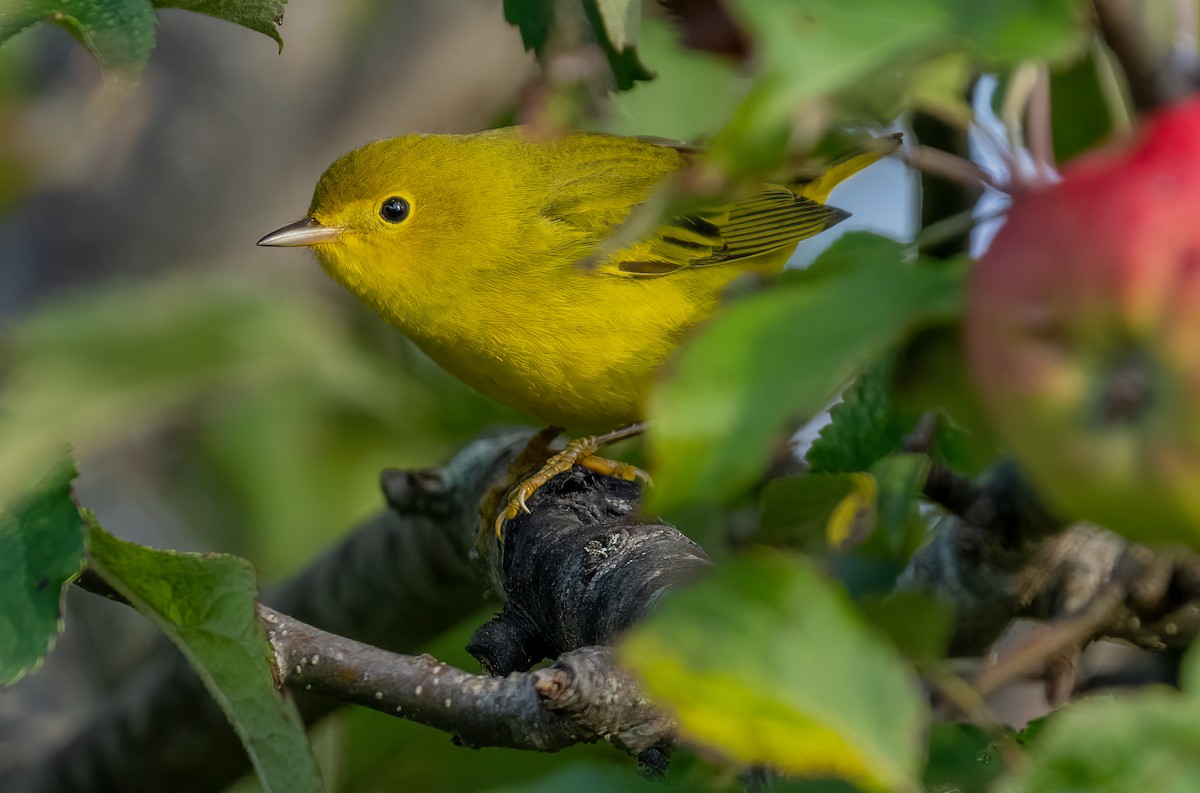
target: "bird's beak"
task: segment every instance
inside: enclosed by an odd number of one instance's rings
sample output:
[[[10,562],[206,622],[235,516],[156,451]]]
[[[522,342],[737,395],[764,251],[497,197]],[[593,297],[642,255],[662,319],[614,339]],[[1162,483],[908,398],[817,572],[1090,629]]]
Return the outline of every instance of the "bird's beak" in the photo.
[[[342,229],[323,225],[313,218],[309,217],[286,225],[262,237],[256,244],[260,246],[290,247],[299,246],[309,246],[337,241]]]

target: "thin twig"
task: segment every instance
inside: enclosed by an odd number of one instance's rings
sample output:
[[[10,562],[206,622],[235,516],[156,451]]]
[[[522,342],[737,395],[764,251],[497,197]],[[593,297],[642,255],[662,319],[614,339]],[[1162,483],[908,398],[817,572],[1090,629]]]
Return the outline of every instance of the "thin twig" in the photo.
[[[1118,66],[1114,57],[1098,37],[1093,37],[1090,49],[1094,60],[1098,83],[1115,130],[1119,135],[1127,135],[1132,131],[1134,122],[1133,115],[1121,76],[1118,73]]]
[[[634,677],[616,665],[611,647],[585,647],[563,654],[552,667],[500,677],[472,674],[425,655],[411,656],[398,654],[325,632],[261,605],[258,609],[274,652],[277,683],[310,691],[384,712],[448,732],[463,744],[472,747],[495,746],[540,751],[556,751],[575,744],[607,740],[633,755],[673,741],[674,725],[668,716],[646,702]]]
[[[994,211],[979,215],[975,214],[977,209],[973,207],[935,222],[922,229],[917,237],[916,243],[918,250],[924,251],[946,241],[966,234],[976,227],[1006,215],[1010,207],[1006,205]]]
[[[1169,52],[1160,51],[1147,33],[1143,13],[1146,6],[1142,3],[1129,0],[1093,0],[1101,34],[1125,72],[1133,103],[1138,110],[1145,112],[1183,97],[1195,89],[1196,76],[1180,68]]]
[[[1092,638],[1111,619],[1124,600],[1127,589],[1121,581],[1111,581],[1095,594],[1090,602],[1078,614],[1052,622],[1040,628],[1013,650],[1003,656],[993,665],[982,671],[972,684],[980,697],[985,698],[1010,681],[1037,671],[1050,659],[1068,650],[1078,647]]]
[[[901,155],[909,166],[917,170],[958,183],[972,190],[979,191],[984,186],[989,186],[1004,192],[1004,187],[996,183],[990,174],[971,161],[952,153],[926,146],[916,145],[905,151]]]
[[[1051,86],[1049,70],[1044,63],[1039,63],[1036,68],[1036,77],[1029,99],[1027,114],[1028,146],[1033,159],[1038,181],[1053,178],[1056,168],[1052,129]]]
[[[997,718],[978,691],[960,675],[944,668],[940,670],[929,670],[925,677],[945,699],[951,709],[956,708],[973,724],[987,734],[997,749],[1006,767],[1013,769],[1020,765],[1025,758],[1011,733],[1001,726]]]

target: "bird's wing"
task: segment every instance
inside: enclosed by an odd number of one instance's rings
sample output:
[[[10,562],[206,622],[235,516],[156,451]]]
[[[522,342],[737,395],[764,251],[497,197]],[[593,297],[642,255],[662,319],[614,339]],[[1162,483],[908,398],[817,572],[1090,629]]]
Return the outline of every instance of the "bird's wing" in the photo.
[[[756,195],[712,210],[703,210],[673,218],[640,241],[603,257],[597,265],[600,270],[622,275],[649,276],[663,275],[687,268],[737,264],[789,247],[834,225],[847,217],[850,213],[795,194],[786,187],[769,185]]]
[[[627,277],[656,277],[691,268],[744,263],[785,248],[825,230],[849,216],[847,212],[823,203],[834,185],[891,152],[900,144],[898,138],[881,138],[807,176],[799,175],[793,184],[764,184],[757,193],[724,205],[700,209],[670,219],[657,228],[637,229],[638,213],[653,219],[653,205],[664,179],[688,161],[699,149],[663,139],[641,139],[588,136],[589,156],[586,166],[567,169],[544,210],[545,216],[574,230],[578,243],[595,251],[590,262],[600,271]]]

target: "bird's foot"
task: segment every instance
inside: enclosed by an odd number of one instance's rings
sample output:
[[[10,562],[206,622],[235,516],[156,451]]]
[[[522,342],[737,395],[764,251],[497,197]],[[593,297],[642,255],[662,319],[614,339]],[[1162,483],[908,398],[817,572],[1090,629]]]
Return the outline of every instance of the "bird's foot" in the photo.
[[[643,470],[627,463],[596,456],[597,451],[607,445],[634,436],[643,430],[643,425],[637,424],[604,435],[580,437],[568,442],[564,449],[551,457],[546,462],[536,473],[521,482],[509,492],[506,506],[498,514],[495,521],[495,532],[498,540],[503,540],[503,529],[505,522],[515,519],[521,512],[530,513],[526,501],[539,489],[556,476],[569,470],[576,464],[601,475],[612,476],[630,481],[641,481],[648,486],[652,484],[650,476]]]

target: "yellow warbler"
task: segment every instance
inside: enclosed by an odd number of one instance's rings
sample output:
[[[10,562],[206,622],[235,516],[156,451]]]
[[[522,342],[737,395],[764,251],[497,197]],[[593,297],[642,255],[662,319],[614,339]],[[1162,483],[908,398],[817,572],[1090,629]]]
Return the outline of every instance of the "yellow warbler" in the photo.
[[[608,431],[640,420],[642,402],[660,366],[698,324],[716,311],[723,289],[740,274],[779,272],[799,241],[840,222],[848,213],[823,204],[835,184],[894,149],[895,140],[839,162],[815,178],[784,184],[765,184],[751,196],[669,220],[641,240],[613,252],[601,247],[619,225],[692,156],[690,148],[655,140],[579,132],[546,141],[534,141],[519,127],[464,135],[411,135],[374,142],[338,158],[319,179],[307,217],[263,237],[259,245],[311,247],[326,272],[403,332],[441,366],[477,390],[554,426]],[[580,444],[550,474],[588,457],[597,444]],[[592,465],[599,470],[629,475],[628,465]],[[520,505],[536,484],[517,493]]]

